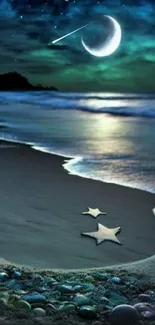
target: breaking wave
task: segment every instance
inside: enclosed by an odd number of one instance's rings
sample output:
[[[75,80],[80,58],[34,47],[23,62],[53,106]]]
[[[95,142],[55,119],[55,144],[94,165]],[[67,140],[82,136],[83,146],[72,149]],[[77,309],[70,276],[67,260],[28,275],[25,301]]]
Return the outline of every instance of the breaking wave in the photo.
[[[151,118],[155,118],[155,94],[123,94],[119,93],[115,94],[107,93],[66,93],[47,91],[28,91],[24,92],[0,92],[0,105],[6,106],[5,105],[9,106],[13,108],[16,104],[16,108],[22,110],[22,105],[31,105],[35,109],[62,110],[77,110],[92,113],[107,114],[123,116],[137,116]]]

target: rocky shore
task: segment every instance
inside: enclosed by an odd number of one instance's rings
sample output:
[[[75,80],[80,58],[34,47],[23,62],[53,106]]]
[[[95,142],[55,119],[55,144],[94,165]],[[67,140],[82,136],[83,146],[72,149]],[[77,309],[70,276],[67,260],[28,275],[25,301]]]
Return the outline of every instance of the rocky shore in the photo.
[[[147,282],[142,274],[129,274],[125,271],[113,272],[112,271],[102,272],[98,271],[94,272],[83,272],[66,274],[53,272],[53,274],[43,271],[39,272],[27,271],[23,268],[20,268],[11,265],[0,268],[0,324],[6,325],[33,324],[71,325],[75,324],[84,325],[88,324],[95,325],[132,325],[136,324],[143,325],[155,325],[155,284]]]

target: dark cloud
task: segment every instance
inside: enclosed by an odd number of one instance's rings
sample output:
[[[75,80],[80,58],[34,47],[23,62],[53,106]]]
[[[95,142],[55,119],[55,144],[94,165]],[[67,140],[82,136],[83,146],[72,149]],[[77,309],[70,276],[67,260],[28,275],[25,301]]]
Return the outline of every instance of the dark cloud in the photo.
[[[23,72],[27,77],[31,76],[31,80],[38,81],[38,83],[47,84],[53,74],[57,85],[60,84],[61,89],[67,89],[67,83],[72,86],[73,90],[87,82],[89,90],[93,90],[94,84],[101,91],[104,83],[105,88],[110,90],[110,84],[113,88],[117,83],[117,89],[130,89],[132,83],[136,89],[136,79],[138,87],[146,88],[146,72],[150,73],[149,84],[150,89],[155,88],[154,83],[153,71],[155,70],[155,58],[154,60],[155,46],[154,34],[155,22],[154,16],[155,8],[155,0],[107,0],[103,1],[91,0],[71,0],[67,1],[61,0],[0,0],[0,26],[1,62],[0,69],[1,73],[13,70],[15,66],[18,71]],[[73,34],[59,43],[52,44],[52,40],[58,38],[104,14],[112,16],[118,20],[122,28],[122,40],[121,45],[115,54],[109,57],[99,58],[91,56],[82,46],[80,38],[81,32]]]

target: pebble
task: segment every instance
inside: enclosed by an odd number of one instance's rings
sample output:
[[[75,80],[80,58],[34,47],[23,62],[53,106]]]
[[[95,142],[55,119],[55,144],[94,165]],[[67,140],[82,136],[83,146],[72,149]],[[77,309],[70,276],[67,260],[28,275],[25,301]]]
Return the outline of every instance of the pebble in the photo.
[[[61,285],[57,285],[56,288],[60,293],[72,293],[72,286],[71,285],[63,284]]]
[[[31,303],[32,301],[32,303],[35,302],[42,302],[46,301],[46,297],[43,295],[35,293],[29,293],[31,294],[27,294],[22,297],[22,299]]]
[[[81,306],[77,308],[77,313],[81,316],[88,319],[92,319],[97,318],[97,312],[95,308],[95,307],[88,305],[83,305],[85,306]]]
[[[34,283],[30,281],[24,281],[24,283],[22,285],[22,289],[24,290],[28,290],[33,288],[34,287]]]
[[[111,325],[133,325],[137,323],[140,319],[140,316],[137,310],[133,306],[124,304],[125,305],[120,305],[115,307],[112,311],[110,315],[109,320]]]
[[[110,279],[113,283],[117,283],[117,284],[121,282],[121,279],[118,277],[113,277]]]
[[[46,311],[44,309],[40,308],[36,308],[34,309],[33,310],[33,314],[38,317],[44,317],[46,315]]]
[[[140,314],[143,320],[144,319],[155,320],[155,306],[154,306],[151,304],[143,302],[139,303],[138,303],[132,306],[140,313]]]
[[[25,311],[30,311],[31,310],[31,306],[27,301],[21,300],[19,301],[17,301],[13,304],[15,308],[22,309],[27,310]]]
[[[39,293],[45,292],[46,291],[46,287],[38,287],[37,290]]]
[[[149,321],[155,320],[155,312],[151,311],[146,310],[148,311],[143,311],[141,314],[142,318],[145,320],[151,320]]]
[[[147,311],[148,310],[152,310],[153,306],[151,304],[143,302],[139,302],[141,303],[137,303],[132,306],[135,308],[140,312]]]
[[[3,308],[7,306],[7,300],[4,298],[0,298],[0,307]]]
[[[77,304],[77,306],[86,305],[90,305],[90,301],[85,295],[81,294],[75,294],[77,295],[73,298],[73,302]]]
[[[52,297],[56,299],[59,299],[61,297],[61,293],[58,291],[53,291],[52,293]]]
[[[13,303],[20,300],[20,296],[16,294],[13,293],[13,294],[9,296],[9,300],[8,298],[9,303]]]
[[[96,272],[94,275],[95,278],[101,279],[105,279],[106,280],[110,278],[110,275],[108,273],[104,272]]]
[[[5,280],[5,285],[10,289],[21,290],[22,288],[22,286],[20,282],[16,279],[10,279],[6,281]]]
[[[88,292],[93,290],[94,289],[94,285],[89,283],[80,283],[81,287],[81,291],[84,292]]]
[[[20,279],[21,277],[21,272],[17,270],[14,270],[13,273],[13,277],[16,279]]]
[[[84,291],[83,288],[83,286],[79,284],[75,284],[77,285],[73,285],[72,288],[72,292],[75,293]]]
[[[51,303],[47,303],[46,308],[50,311],[56,311],[56,307]]]
[[[8,301],[9,295],[10,294],[6,291],[1,291],[0,294],[0,298],[5,298],[6,300],[7,301]]]
[[[107,305],[108,303],[109,305],[109,299],[103,296],[103,297],[100,298],[100,300],[102,303]]]
[[[147,294],[140,294],[139,296],[138,294],[138,299],[142,302],[146,302],[150,303],[151,301],[151,296]]]
[[[85,277],[85,281],[89,283],[93,283],[95,281],[93,276],[89,275],[88,275]]]
[[[58,307],[58,310],[62,311],[69,310],[70,311],[75,310],[76,307],[75,304],[69,303],[65,303],[67,304],[63,304]]]
[[[48,315],[52,315],[58,311],[61,312],[69,311],[70,314],[76,312],[80,317],[92,320],[99,317],[99,322],[103,324],[112,325],[133,325],[135,321],[144,320],[149,325],[148,321],[155,320],[155,290],[152,290],[153,286],[146,284],[144,292],[142,292],[143,286],[143,281],[137,277],[126,273],[117,275],[105,272],[94,272],[81,276],[78,274],[68,276],[59,274],[55,277],[43,276],[38,273],[30,273],[22,272],[18,269],[9,270],[0,271],[0,307],[14,307],[19,310],[24,310],[37,317],[42,317]]]
[[[31,274],[31,278],[37,282],[40,283],[40,282],[44,282],[44,277],[39,274],[35,273],[33,274]]]
[[[9,279],[9,275],[5,272],[1,272],[0,275],[0,281],[5,281]]]
[[[126,304],[128,301],[128,299],[123,295],[114,291],[110,291],[106,293],[106,297],[108,298],[109,302],[110,305],[115,306],[122,304]]]

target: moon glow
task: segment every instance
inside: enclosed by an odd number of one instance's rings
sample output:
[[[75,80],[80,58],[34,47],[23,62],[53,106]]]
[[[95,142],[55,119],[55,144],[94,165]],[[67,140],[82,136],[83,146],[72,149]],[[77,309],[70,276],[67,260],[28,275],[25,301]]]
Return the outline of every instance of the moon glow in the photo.
[[[83,36],[81,36],[81,40],[82,44],[86,51],[88,51],[91,55],[99,57],[102,57],[111,55],[119,47],[121,40],[121,28],[119,24],[115,19],[110,16],[106,15],[102,15],[99,19],[89,23],[63,36],[51,42],[54,44],[71,35],[83,29],[87,30],[88,28],[88,41],[86,36],[85,38],[85,32]],[[97,35],[94,34],[97,32],[97,28],[100,24]],[[92,28],[90,32],[89,27]]]
[[[117,21],[113,18],[109,16],[104,15],[103,18],[105,19],[102,21],[103,31],[104,29],[104,25],[109,25],[109,31],[107,36],[105,37],[103,34],[103,40],[100,36],[99,44],[98,44],[91,46],[87,44],[88,42],[84,40],[84,36],[81,37],[81,40],[82,44],[87,51],[92,55],[94,56],[101,57],[108,56],[115,52],[118,47],[119,47],[121,40],[121,28]],[[107,19],[107,23],[106,21]]]

